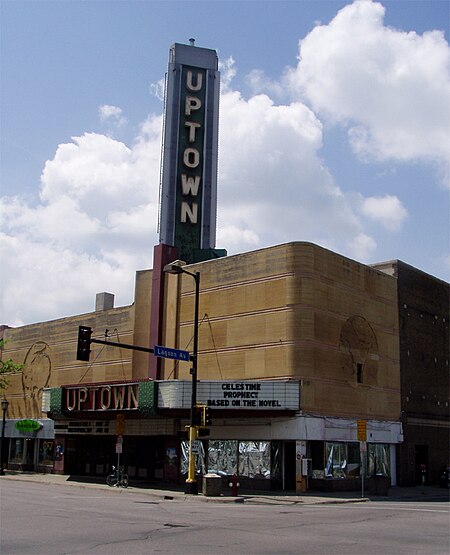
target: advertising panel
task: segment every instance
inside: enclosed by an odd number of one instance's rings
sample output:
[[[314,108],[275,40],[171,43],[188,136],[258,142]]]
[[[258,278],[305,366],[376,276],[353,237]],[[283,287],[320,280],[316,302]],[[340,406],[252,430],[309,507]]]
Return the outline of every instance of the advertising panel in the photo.
[[[266,411],[295,411],[299,410],[300,400],[300,389],[299,382],[293,381],[200,381],[197,385],[197,402],[214,409]],[[187,381],[174,381],[159,382],[158,395],[158,409],[173,408],[189,408],[191,400],[191,383]]]

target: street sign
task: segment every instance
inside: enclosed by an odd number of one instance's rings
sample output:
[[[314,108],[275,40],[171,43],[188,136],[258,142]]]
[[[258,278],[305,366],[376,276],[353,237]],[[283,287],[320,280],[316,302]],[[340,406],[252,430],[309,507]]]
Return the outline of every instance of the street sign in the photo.
[[[198,455],[200,452],[200,441],[198,440],[193,440],[192,443],[192,453]]]
[[[123,436],[125,432],[125,421],[124,414],[120,413],[118,413],[116,417],[116,434],[119,436]]]
[[[367,421],[365,420],[357,420],[357,431],[358,441],[363,442],[367,441]]]
[[[159,357],[173,359],[183,361],[190,361],[190,355],[188,351],[181,350],[162,346],[154,345],[154,355]]]
[[[122,443],[116,443],[116,454],[122,454]]]
[[[27,419],[23,419],[25,420],[19,420],[15,425],[16,429],[20,431],[21,432],[35,432],[43,427],[42,423],[35,420]]]

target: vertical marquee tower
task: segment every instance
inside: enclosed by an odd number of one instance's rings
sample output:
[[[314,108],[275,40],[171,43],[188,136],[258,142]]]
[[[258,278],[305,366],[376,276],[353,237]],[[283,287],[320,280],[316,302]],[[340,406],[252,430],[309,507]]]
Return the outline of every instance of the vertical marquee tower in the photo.
[[[190,45],[174,44],[171,48],[166,82],[163,157],[160,197],[160,243],[178,248],[178,258],[188,263],[192,263],[225,255],[224,251],[215,250],[216,230],[219,98],[220,75],[218,69],[218,58],[215,50],[195,47],[193,38]]]
[[[190,45],[175,44],[170,48],[168,72],[166,77],[162,167],[160,189],[159,245],[155,246],[153,261],[150,334],[151,345],[161,344],[164,300],[164,280],[163,267],[178,258],[189,264],[227,255],[226,251],[215,248],[216,232],[219,98],[220,78],[217,53],[213,50],[194,46],[194,40],[190,38]],[[152,355],[149,359],[149,378],[160,379],[161,361]]]

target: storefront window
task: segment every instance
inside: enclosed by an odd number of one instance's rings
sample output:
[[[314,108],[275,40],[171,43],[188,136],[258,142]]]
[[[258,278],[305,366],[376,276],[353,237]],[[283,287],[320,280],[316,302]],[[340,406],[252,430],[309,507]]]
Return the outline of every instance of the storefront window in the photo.
[[[29,438],[25,439],[25,464],[28,465],[33,465],[34,463],[34,452],[35,440],[33,439],[27,439]]]
[[[199,448],[199,452],[195,454],[195,470],[196,474],[205,474],[205,454],[203,444],[202,442],[198,442]],[[182,440],[181,445],[181,474],[188,475],[189,451],[189,441]]]
[[[355,477],[360,476],[361,466],[361,458],[360,447],[359,443],[348,443],[347,446],[348,458],[348,462],[347,466],[346,473],[348,477]]]
[[[345,478],[346,476],[348,460],[347,453],[347,444],[341,443],[326,443],[325,448],[326,461],[325,472],[325,478]]]
[[[221,475],[233,475],[235,474],[252,478],[263,478],[267,479],[271,478],[271,443],[267,441],[246,441],[226,440],[214,440],[209,442],[208,457],[208,472],[215,473]],[[281,455],[280,449],[278,444],[278,449],[274,449],[274,458],[279,464],[275,463],[275,467],[280,467],[279,463]]]
[[[23,463],[24,445],[24,440],[19,438],[11,439],[10,448],[10,463]]]
[[[312,477],[316,479],[324,479],[324,462],[325,458],[324,453],[324,441],[311,441],[309,445],[310,451],[310,456],[312,460],[312,466],[313,472]]]
[[[361,474],[361,459],[360,444],[355,442],[344,443],[311,441],[310,444],[310,455],[312,459],[313,471],[313,478],[336,478],[359,477]],[[390,476],[390,444],[368,444],[367,449],[367,456],[365,464],[366,472],[366,476]],[[324,470],[321,470],[321,466],[324,465]]]
[[[212,441],[209,441],[208,458],[208,473],[215,473],[221,475],[232,475],[237,474],[237,466],[238,444],[237,440],[216,440]]]
[[[54,442],[51,440],[41,440],[39,444],[38,464],[44,466],[53,466],[53,450]]]
[[[373,476],[377,475],[380,476],[390,476],[390,453],[389,444],[368,444],[368,475]]]
[[[251,478],[270,478],[270,443],[262,441],[251,441],[247,442],[239,442],[239,476],[247,476]]]
[[[282,476],[282,442],[278,441],[271,441],[271,478],[277,480],[281,480]]]
[[[210,440],[208,443],[208,461],[207,472],[225,476],[237,475],[252,478],[261,478],[268,479],[281,477],[281,442],[258,441]],[[182,459],[181,464],[181,474],[187,474],[188,466],[189,443],[184,440],[181,444]],[[206,473],[204,466],[203,444],[201,444],[201,451],[196,457],[196,473]]]

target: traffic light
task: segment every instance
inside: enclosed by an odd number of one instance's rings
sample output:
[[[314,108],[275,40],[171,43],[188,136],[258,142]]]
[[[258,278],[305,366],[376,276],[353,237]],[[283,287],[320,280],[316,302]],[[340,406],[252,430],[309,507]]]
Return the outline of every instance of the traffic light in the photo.
[[[78,340],[77,347],[77,360],[89,361],[90,351],[91,336],[92,332],[92,328],[85,326],[79,326]]]
[[[195,426],[201,426],[202,424],[202,407],[195,406],[194,408],[193,406],[192,424]]]
[[[203,412],[202,425],[206,427],[211,425],[212,423],[210,412],[210,408],[206,406],[203,407]]]

